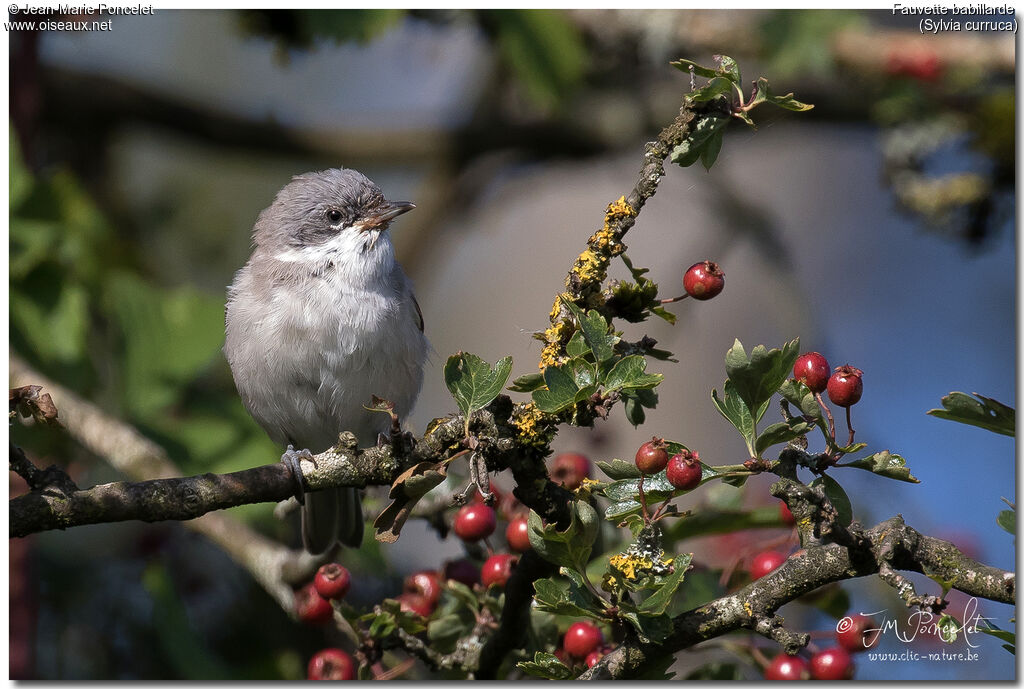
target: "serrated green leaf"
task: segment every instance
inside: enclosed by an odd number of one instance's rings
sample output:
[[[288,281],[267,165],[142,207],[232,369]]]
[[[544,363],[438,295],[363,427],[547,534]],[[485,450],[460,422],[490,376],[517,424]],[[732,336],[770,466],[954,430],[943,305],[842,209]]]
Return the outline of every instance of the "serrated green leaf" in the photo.
[[[540,410],[549,413],[557,413],[575,403],[575,396],[579,389],[570,373],[565,366],[550,366],[545,369],[543,374],[547,389],[535,390],[532,394],[533,399]]]
[[[801,102],[795,99],[792,92],[779,96],[772,96],[767,99],[772,104],[785,109],[798,112],[807,111],[813,109],[814,105]]]
[[[666,639],[673,632],[673,626],[671,618],[664,614],[651,616],[630,609],[624,602],[621,606],[620,617],[630,623],[637,630],[642,642],[659,644]]]
[[[1012,535],[1015,535],[1015,512],[1011,510],[1003,510],[999,512],[996,522],[1003,529]]]
[[[623,395],[625,417],[635,428],[645,422],[646,415],[643,406],[635,396],[629,395]]]
[[[738,430],[751,451],[755,451],[754,420],[746,405],[736,392],[734,382],[727,380],[723,388],[723,397],[719,399],[717,390],[712,390],[713,403],[720,414]]]
[[[605,485],[601,493],[612,503],[605,509],[605,520],[616,521],[632,513],[638,512],[642,509],[639,500],[639,479],[622,479]],[[691,491],[677,489],[668,481],[666,470],[644,478],[644,492],[648,504],[662,501],[670,496],[674,497],[686,494]],[[698,487],[710,480],[721,478],[721,475],[709,466],[701,462],[702,477]],[[679,449],[672,449],[670,443],[670,454],[678,453]],[[676,443],[676,448],[683,448],[681,444]]]
[[[822,475],[811,482],[810,486],[815,487],[819,485],[823,485],[825,494],[831,502],[837,513],[840,524],[847,527],[852,521],[853,517],[853,510],[848,496],[838,482],[828,475]]]
[[[639,605],[639,612],[650,615],[660,615],[665,612],[675,593],[685,576],[686,571],[692,559],[692,554],[678,554],[673,561],[674,572],[663,579],[659,588]]]
[[[565,352],[570,358],[581,357],[591,351],[585,339],[581,330],[577,330],[570,339],[566,346]]]
[[[651,313],[661,318],[670,324],[674,325],[678,319],[675,314],[660,306],[650,308]],[[667,358],[671,357],[671,353],[668,353],[668,357],[664,357]]]
[[[1010,644],[1009,646],[1006,645],[1002,646],[1010,652],[1015,654],[1015,640],[1016,636],[1015,632],[1003,630],[991,622],[986,619],[981,618],[975,627],[977,631],[997,638]]]
[[[476,596],[470,588],[463,583],[450,579],[446,581],[447,592],[460,602],[463,606],[476,612],[479,610],[479,602]]]
[[[512,366],[512,358],[507,356],[499,360],[493,367],[476,355],[460,352],[448,358],[444,368],[444,378],[447,386],[463,414],[468,417],[474,412],[484,408],[499,395],[510,374]]]
[[[754,94],[751,99],[747,104],[750,109],[766,101],[770,94],[770,86],[768,80],[762,76],[756,80]]]
[[[714,56],[719,65],[717,72],[727,78],[733,83],[738,85],[742,82],[741,73],[737,62],[731,57],[724,55]]]
[[[647,362],[643,356],[637,355],[630,355],[624,357],[615,363],[605,378],[601,381],[605,387],[606,391],[611,391],[623,389],[631,390],[636,389],[649,389],[659,384],[663,378],[662,374],[645,374]]]
[[[585,313],[569,299],[563,297],[562,301],[570,311],[574,314],[585,341],[595,356],[595,360],[599,363],[607,361],[614,355],[613,347],[618,338],[609,332],[610,324],[597,310],[590,310]]]
[[[427,636],[431,643],[443,647],[449,647],[457,640],[463,636],[468,636],[472,631],[474,624],[473,620],[457,614],[447,614],[431,620],[427,626]]]
[[[947,614],[943,614],[940,618],[937,623],[938,636],[943,643],[951,644],[957,639],[961,626],[958,620],[951,615]]]
[[[921,483],[918,479],[912,475],[907,467],[904,459],[900,455],[891,453],[887,450],[844,464],[837,464],[838,467],[853,467],[869,471],[890,478],[912,483]]]
[[[553,614],[574,617],[587,617],[598,620],[603,619],[600,608],[592,609],[581,601],[574,598],[566,589],[550,579],[539,579],[534,582],[535,594],[534,598],[536,609]]]
[[[546,560],[560,566],[580,570],[584,570],[600,526],[599,519],[593,507],[583,500],[574,500],[570,506],[571,516],[570,525],[563,531],[559,531],[555,524],[544,524],[540,516],[532,510],[527,520],[529,540],[533,549]]]
[[[574,675],[573,671],[568,667],[561,663],[555,655],[548,653],[537,651],[535,653],[533,661],[524,661],[517,663],[517,667],[532,676],[555,680],[564,680],[571,679]]]
[[[639,478],[640,473],[635,464],[636,463],[627,462],[615,457],[611,462],[597,461],[596,464],[610,479],[617,480],[635,478]]]
[[[992,399],[973,392],[977,400],[962,392],[952,392],[940,399],[944,409],[931,409],[927,413],[936,417],[976,426],[997,433],[1015,437],[1015,409]]]
[[[748,358],[742,345],[738,339],[726,354],[726,370],[728,377],[734,384],[736,392],[746,404],[749,410],[757,410],[777,392],[792,370],[793,365],[799,354],[799,337],[785,344],[781,349],[775,348],[770,350],[761,345],[754,347]]]
[[[689,60],[684,59],[680,59],[669,64],[684,72],[689,73],[691,66],[695,75],[710,79],[718,75],[716,70],[714,69],[701,66]]]
[[[676,520],[664,529],[665,537],[672,541],[757,528],[781,528],[785,526],[780,517],[779,510],[774,506],[746,510],[701,509],[682,519]]]
[[[815,424],[795,418],[787,422],[781,422],[773,424],[764,429],[758,436],[755,448],[759,457],[765,449],[771,446],[789,441],[804,435],[814,428]]]
[[[541,388],[545,386],[544,378],[542,373],[533,373],[531,374],[526,374],[515,379],[512,385],[507,389],[517,392],[528,393]]]

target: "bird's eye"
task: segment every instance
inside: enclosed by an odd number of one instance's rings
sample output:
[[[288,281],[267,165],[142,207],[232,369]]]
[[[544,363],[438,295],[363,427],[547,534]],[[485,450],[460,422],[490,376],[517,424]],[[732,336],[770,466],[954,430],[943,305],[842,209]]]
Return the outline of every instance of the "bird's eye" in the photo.
[[[339,210],[333,209],[328,211],[327,216],[328,220],[333,224],[336,224],[342,220],[342,214]]]

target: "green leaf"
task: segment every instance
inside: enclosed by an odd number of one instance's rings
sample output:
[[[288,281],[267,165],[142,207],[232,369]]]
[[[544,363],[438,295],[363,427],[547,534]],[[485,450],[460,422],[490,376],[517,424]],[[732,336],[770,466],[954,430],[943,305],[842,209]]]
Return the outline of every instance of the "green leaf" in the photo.
[[[626,516],[641,510],[639,499],[639,479],[624,479],[615,481],[604,486],[600,492],[612,503],[605,509],[605,520],[617,521]],[[666,470],[644,478],[644,492],[648,504],[662,501],[670,496],[675,497],[691,491],[677,489],[668,481]],[[722,476],[712,468],[701,462],[702,474],[700,485]],[[683,446],[677,443],[670,443],[669,454],[678,453]]]
[[[659,588],[639,605],[639,612],[650,615],[660,615],[665,612],[679,586],[683,580],[687,569],[692,559],[692,554],[678,554],[672,562],[674,568],[673,573],[665,577]]]
[[[512,385],[507,389],[517,392],[530,393],[545,386],[544,378],[542,373],[534,373],[532,374],[526,374],[515,379]]]
[[[719,131],[728,124],[730,118],[705,115],[695,123],[686,139],[674,148],[669,155],[670,161],[684,167],[691,165],[700,157],[702,150]]]
[[[747,104],[748,107],[752,108],[766,101],[770,94],[770,88],[768,80],[763,76],[758,78],[755,84],[755,89],[754,94],[751,99]]]
[[[768,102],[785,109],[798,112],[807,111],[814,108],[814,104],[807,104],[799,101],[792,97],[795,95],[791,92],[781,96],[772,96],[768,98]]]
[[[853,514],[853,510],[848,496],[838,482],[828,475],[822,475],[811,482],[810,486],[813,487],[820,485],[824,485],[824,492],[835,508],[837,512],[839,522],[844,526],[848,526],[852,522]]]
[[[631,624],[635,628],[642,642],[659,644],[670,636],[673,630],[673,624],[671,618],[664,614],[652,616],[638,612],[623,601],[620,605],[620,617]]]
[[[758,409],[775,394],[791,372],[794,363],[799,354],[799,337],[785,344],[781,349],[774,348],[769,350],[762,345],[756,346],[751,352],[749,359],[738,338],[726,355],[726,370],[728,377],[734,384],[737,393],[751,411]]]
[[[997,433],[1014,437],[1015,433],[1015,410],[991,398],[985,397],[977,393],[973,393],[980,401],[975,400],[963,392],[952,392],[940,400],[945,409],[932,409],[926,413],[937,417],[979,427]]]
[[[984,633],[995,637],[1008,643],[1002,647],[1015,656],[1015,632],[1003,630],[985,618],[981,618],[975,626],[976,631]]]
[[[455,399],[460,409],[466,417],[490,404],[500,393],[508,378],[512,367],[512,358],[507,356],[499,360],[492,369],[491,365],[476,355],[460,352],[448,358],[444,368],[444,379],[449,390]]]
[[[957,639],[961,626],[958,620],[951,615],[947,614],[943,614],[937,622],[937,628],[939,639],[948,644],[952,644]]]
[[[866,470],[890,478],[912,483],[921,483],[918,479],[911,474],[903,457],[885,450],[867,457],[843,464],[837,464],[838,467],[852,467]]]
[[[547,389],[535,390],[532,394],[533,399],[540,410],[549,413],[555,413],[559,412],[575,403],[575,397],[579,389],[572,376],[565,366],[550,366],[545,369],[543,374]]]
[[[997,517],[997,524],[1003,529],[1012,535],[1015,535],[1015,512],[1011,510],[1001,510]]]
[[[473,619],[469,615],[446,614],[429,621],[427,628],[427,636],[432,645],[443,647],[451,647],[459,638],[470,635],[474,626]]]
[[[614,354],[613,347],[618,338],[613,334],[609,334],[610,324],[598,311],[590,310],[585,313],[569,299],[563,297],[562,301],[575,316],[585,341],[593,353],[598,363],[604,362],[612,358]]]
[[[566,346],[565,352],[568,356],[573,358],[582,356],[591,351],[585,339],[581,330],[577,330],[570,339]]]
[[[555,655],[548,653],[537,651],[535,653],[533,661],[524,661],[517,663],[517,667],[532,676],[555,680],[564,680],[571,679],[574,675],[573,671],[562,663],[558,659]]]
[[[709,171],[717,159],[722,146],[724,133],[723,131],[719,131],[713,135],[701,150],[701,162],[704,168]]]
[[[758,436],[755,449],[759,457],[765,449],[771,446],[789,441],[804,435],[813,428],[815,424],[806,422],[798,418],[794,418],[787,422],[781,422],[773,424],[764,429]]]
[[[738,65],[734,59],[725,55],[719,55],[714,58],[719,64],[718,73],[726,77],[733,83],[738,85],[742,82],[741,73]]]
[[[718,76],[718,72],[714,69],[701,66],[689,60],[684,59],[680,59],[669,64],[684,72],[689,73],[691,66],[695,75],[710,79]]]
[[[610,462],[598,461],[596,463],[599,468],[611,479],[616,480],[635,478],[639,478],[640,473],[635,464],[616,458]]]
[[[723,397],[719,399],[717,390],[712,390],[713,403],[721,415],[733,425],[748,442],[748,446],[753,447],[754,420],[749,410],[740,398],[735,392],[735,385],[727,379],[723,391]]]
[[[528,519],[528,534],[531,545],[538,555],[554,564],[571,569],[584,570],[600,526],[596,511],[585,500],[574,500],[570,506],[571,522],[565,531],[559,531],[555,524],[544,524],[540,516],[532,509]]]
[[[702,87],[691,92],[687,96],[692,102],[706,102],[729,92],[733,89],[733,83],[726,77],[715,77]]]
[[[578,594],[574,595],[551,579],[539,579],[534,582],[536,609],[553,614],[574,617],[588,617],[599,621],[603,620],[602,610],[600,606],[589,605],[583,597]]]
[[[779,510],[774,506],[747,511],[741,510],[717,510],[704,508],[683,519],[678,519],[665,528],[665,536],[673,541],[756,528],[781,528],[785,526],[779,515]]]
[[[601,381],[605,387],[606,391],[611,391],[623,389],[631,390],[638,389],[648,389],[656,386],[664,379],[662,374],[645,374],[647,362],[643,356],[637,355],[630,355],[624,357],[615,363],[605,378]]]
[[[803,383],[792,379],[787,379],[779,386],[779,392],[785,400],[798,409],[801,414],[813,418],[823,434],[827,442],[831,440],[825,415],[813,392]]]

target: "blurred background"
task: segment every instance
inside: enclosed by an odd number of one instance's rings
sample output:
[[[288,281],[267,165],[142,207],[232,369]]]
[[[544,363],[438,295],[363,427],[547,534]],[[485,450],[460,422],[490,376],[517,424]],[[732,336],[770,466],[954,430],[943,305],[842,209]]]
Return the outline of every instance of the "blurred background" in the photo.
[[[1013,569],[1016,541],[994,523],[1005,497],[1015,502],[1014,440],[925,415],[949,391],[978,392],[1015,407],[1015,56],[1013,34],[956,32],[925,35],[887,11],[457,10],[158,11],[154,16],[112,17],[112,31],[10,33],[10,348],[33,366],[159,442],[185,474],[232,471],[277,460],[279,453],[240,405],[222,353],[225,287],[248,257],[252,222],[293,174],[336,166],[355,167],[377,182],[388,197],[418,204],[392,230],[401,261],[414,282],[433,348],[422,395],[407,424],[419,434],[430,419],[456,410],[440,375],[445,357],[461,349],[492,360],[511,354],[516,376],[534,371],[552,297],[610,201],[630,192],[641,164],[643,145],[676,115],[689,78],[667,63],[682,56],[707,65],[716,52],[737,58],[747,82],[765,74],[777,91],[816,105],[808,114],[758,108],[757,131],[732,123],[714,169],[672,167],[626,240],[634,264],[649,267],[665,298],[681,293],[681,275],[697,259],[715,259],[727,273],[726,291],[712,302],[675,304],[678,322],[629,326],[631,340],[646,332],[680,360],[650,367],[665,374],[658,408],[636,429],[616,409],[608,422],[559,434],[554,450],[628,459],[654,433],[684,442],[712,464],[744,461],[744,443],[712,407],[709,390],[725,381],[723,357],[733,340],[775,346],[800,335],[803,348],[864,369],[865,394],[853,415],[858,440],[902,454],[921,485],[898,483],[857,471],[837,474],[866,525],[900,512],[912,527],[951,540],[987,564]],[[53,532],[11,541],[11,678],[152,679],[301,678],[309,655],[333,638],[295,622],[221,549],[176,523],[124,523]],[[354,602],[368,604],[400,591],[402,575],[461,555],[461,545],[414,521],[394,547],[373,542],[342,556],[355,575]],[[973,637],[979,662],[858,663],[857,679],[1012,679],[1014,660],[995,639]],[[15,424],[10,433],[38,465],[63,465],[81,487],[124,478],[103,461],[54,431]],[[712,569],[784,532],[761,530],[677,544]],[[891,591],[873,579],[845,583],[851,611],[907,613]],[[766,480],[694,494],[684,508],[706,501],[751,507],[773,505]],[[274,518],[272,504],[231,509],[230,514],[278,540],[297,544],[296,523]],[[816,607],[794,602],[781,611],[797,628],[827,630],[836,622]],[[979,613],[1008,629],[1011,607],[982,601]],[[713,650],[680,653],[676,668],[683,676]],[[901,652],[907,645],[889,636],[880,650]],[[12,495],[26,490],[13,476]]]

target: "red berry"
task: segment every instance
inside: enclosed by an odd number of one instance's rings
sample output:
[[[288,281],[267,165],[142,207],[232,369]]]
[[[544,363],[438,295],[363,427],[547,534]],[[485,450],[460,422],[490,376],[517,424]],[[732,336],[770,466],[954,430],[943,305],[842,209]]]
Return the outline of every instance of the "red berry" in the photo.
[[[868,616],[858,614],[854,616],[843,618],[837,627],[837,639],[840,645],[849,652],[853,653],[867,650],[877,643],[880,633]]]
[[[446,563],[444,570],[444,578],[457,581],[467,586],[471,587],[480,582],[480,569],[472,562],[466,559],[460,559]]]
[[[825,357],[817,352],[810,352],[801,355],[797,358],[793,368],[793,375],[796,380],[803,383],[814,393],[824,392],[827,386],[831,370]]]
[[[764,672],[764,678],[767,680],[773,680],[792,681],[809,679],[810,673],[808,663],[802,658],[798,656],[792,656],[782,653],[774,658]]]
[[[407,593],[421,596],[427,600],[431,606],[436,605],[441,595],[442,586],[439,575],[436,571],[423,570],[407,576],[404,582],[404,592]]]
[[[605,641],[600,628],[589,622],[574,622],[566,631],[563,641],[564,648],[570,655],[579,658],[584,658],[597,649]]]
[[[497,554],[490,557],[485,563],[481,571],[481,579],[482,583],[486,588],[494,584],[504,587],[519,559],[517,555],[507,554]]]
[[[344,597],[349,590],[351,582],[350,572],[338,563],[328,563],[319,568],[314,579],[314,585],[318,594],[327,599],[339,599]]]
[[[307,678],[311,680],[355,680],[355,664],[351,656],[341,649],[335,648],[326,648],[316,653],[308,663]]]
[[[466,542],[474,542],[487,537],[493,533],[497,524],[495,512],[491,507],[480,503],[463,506],[457,513],[454,523],[454,531],[459,538]]]
[[[580,486],[585,478],[589,478],[591,471],[591,461],[580,453],[561,453],[555,457],[551,473],[551,477],[556,483],[560,483],[566,490],[575,490]]]
[[[688,295],[698,300],[708,300],[719,294],[724,287],[724,274],[716,263],[706,260],[694,264],[685,272],[683,279],[683,286]]]
[[[669,456],[666,449],[666,444],[663,439],[655,437],[651,441],[645,442],[638,450],[635,457],[635,464],[642,474],[654,474],[664,470],[669,460]]]
[[[319,594],[313,583],[310,583],[295,592],[295,603],[297,616],[301,621],[312,624],[323,624],[333,619],[333,608],[329,601]]]
[[[703,475],[698,453],[684,450],[680,453],[675,455],[669,460],[666,473],[668,480],[675,488],[685,490],[693,490],[700,482]]]
[[[854,367],[846,365],[838,367],[829,379],[827,385],[828,397],[835,404],[841,407],[848,407],[859,402],[863,391],[862,379],[863,371]]]
[[[400,604],[400,610],[412,613],[425,617],[429,617],[432,613],[434,609],[434,605],[424,596],[416,593],[404,592],[395,598]]]
[[[606,647],[603,647],[593,651],[586,656],[585,662],[588,668],[591,668],[599,662],[611,650]]]
[[[494,497],[493,505],[498,505],[504,497],[502,492],[495,484],[490,484],[489,489]],[[472,499],[473,503],[482,504],[487,504],[482,494],[478,491],[475,491]]]
[[[511,549],[520,552],[525,552],[531,548],[529,537],[528,523],[527,519],[522,516],[511,521],[506,530],[506,538]]]
[[[844,680],[852,678],[854,670],[852,658],[847,651],[839,647],[832,647],[821,651],[812,656],[810,663],[810,670],[813,678],[819,680]]]
[[[796,521],[790,510],[785,502],[779,501],[779,516],[784,523],[790,526],[795,525]]]
[[[757,554],[753,559],[750,566],[750,572],[751,578],[755,580],[761,578],[780,566],[786,560],[786,556],[780,553],[773,551],[768,551]]]

